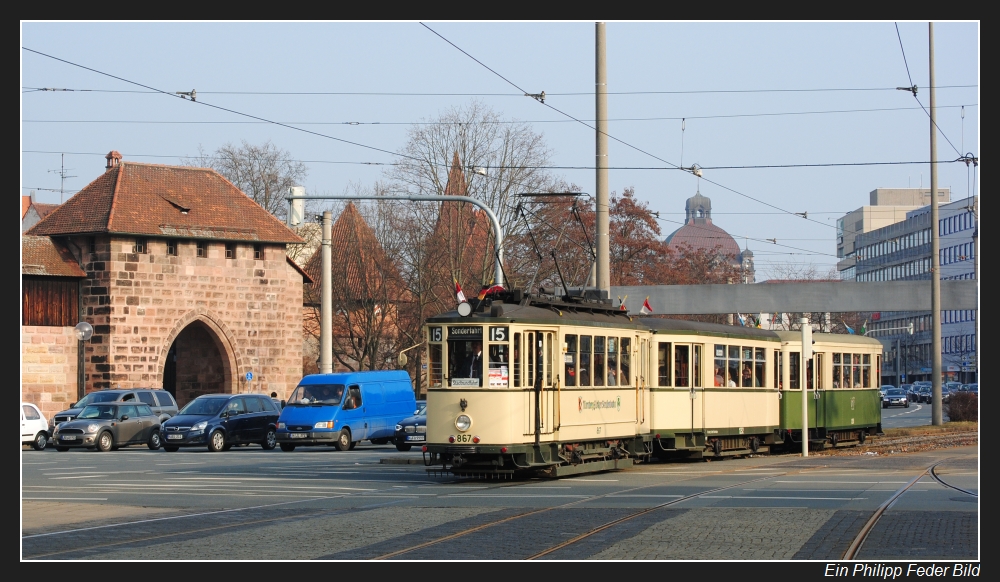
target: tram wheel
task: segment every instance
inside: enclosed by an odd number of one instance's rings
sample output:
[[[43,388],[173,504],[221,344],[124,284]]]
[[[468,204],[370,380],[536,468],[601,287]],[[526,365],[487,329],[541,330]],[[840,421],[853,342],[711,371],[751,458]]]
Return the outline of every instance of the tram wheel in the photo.
[[[862,430],[859,434],[859,444],[864,444],[866,439],[866,431]]]
[[[712,444],[712,448],[713,452],[716,456],[721,455],[722,449],[722,444],[720,440],[715,440]]]
[[[831,447],[834,448],[837,446],[838,442],[838,437],[836,433],[831,433],[830,438]]]

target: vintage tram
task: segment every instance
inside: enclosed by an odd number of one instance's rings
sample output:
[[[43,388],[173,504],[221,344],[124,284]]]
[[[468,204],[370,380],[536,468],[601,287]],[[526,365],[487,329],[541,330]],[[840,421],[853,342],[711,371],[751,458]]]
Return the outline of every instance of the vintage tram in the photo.
[[[425,464],[434,470],[469,476],[511,476],[522,471],[552,477],[623,468],[650,459],[748,454],[779,446],[796,446],[801,438],[801,334],[678,320],[635,317],[601,299],[576,296],[529,295],[516,291],[502,291],[487,299],[428,319],[425,326],[427,346],[427,443],[423,448]],[[811,447],[861,441],[880,428],[877,382],[881,346],[878,341],[862,337],[814,333],[813,356],[807,363]]]

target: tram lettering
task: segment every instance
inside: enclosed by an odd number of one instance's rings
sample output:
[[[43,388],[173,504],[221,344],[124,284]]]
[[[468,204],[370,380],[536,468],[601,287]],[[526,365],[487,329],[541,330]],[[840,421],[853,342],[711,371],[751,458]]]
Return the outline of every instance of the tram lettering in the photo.
[[[442,342],[442,327],[429,327],[430,339],[431,342]]]
[[[506,342],[508,337],[508,327],[489,327],[489,341],[494,342]]]

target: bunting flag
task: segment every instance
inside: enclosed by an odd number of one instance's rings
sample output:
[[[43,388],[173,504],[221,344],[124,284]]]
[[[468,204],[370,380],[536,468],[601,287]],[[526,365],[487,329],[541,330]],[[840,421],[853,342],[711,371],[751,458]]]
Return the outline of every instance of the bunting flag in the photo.
[[[623,298],[619,296],[618,298],[619,302],[619,306],[620,310],[625,311],[626,309],[624,303],[628,296],[626,294],[624,298]]]
[[[466,302],[466,298],[457,280],[455,282],[455,290],[457,299],[459,303]]]
[[[488,295],[491,295],[495,293],[504,291],[504,287],[498,284],[496,285],[488,286],[484,286],[479,293],[477,299],[481,300],[485,299]]]
[[[842,320],[843,325],[844,325],[847,330],[849,334],[855,334],[855,330],[848,325],[847,325],[845,321]]]
[[[759,315],[754,317],[755,321],[754,323],[754,327],[759,328],[763,327],[762,326],[761,319]]]
[[[867,326],[868,320],[866,319],[864,324],[861,327],[861,335],[866,335],[867,331]]]
[[[737,313],[738,319],[741,326],[746,326],[746,321],[743,315],[739,313]]]
[[[648,299],[648,295],[645,299],[640,311],[643,315],[648,314],[654,313],[650,305]]]

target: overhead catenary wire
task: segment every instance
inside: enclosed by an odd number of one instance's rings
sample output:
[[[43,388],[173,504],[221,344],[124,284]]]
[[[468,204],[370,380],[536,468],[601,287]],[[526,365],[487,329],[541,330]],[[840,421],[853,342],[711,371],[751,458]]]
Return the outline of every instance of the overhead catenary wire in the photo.
[[[207,91],[198,91],[198,94],[265,96],[377,96],[400,97],[524,97],[521,93],[448,92],[396,92],[348,91]],[[894,91],[896,87],[835,87],[831,88],[774,88],[752,89],[707,89],[659,91],[648,90],[630,91],[609,91],[607,95],[665,95],[710,94],[779,93],[846,92],[865,92]],[[158,91],[69,88],[21,86],[22,92],[77,92],[154,94]],[[593,92],[547,92],[545,96],[592,96]],[[968,88],[976,88],[979,84],[940,85],[937,89]]]
[[[828,224],[814,219],[810,219],[802,214],[782,208],[776,205],[759,199],[707,178],[699,177],[707,182],[725,190],[787,214],[791,216],[800,216],[804,219],[829,228],[836,228],[835,225]],[[422,22],[420,24],[432,33],[513,87],[522,92],[526,96],[534,96],[533,94],[525,90],[488,66]],[[629,148],[653,158],[677,169],[684,170],[680,165],[676,164],[622,140],[605,132],[601,132],[609,138]],[[536,99],[544,106],[566,117],[574,120],[597,133],[597,128],[565,112],[542,100]]]

